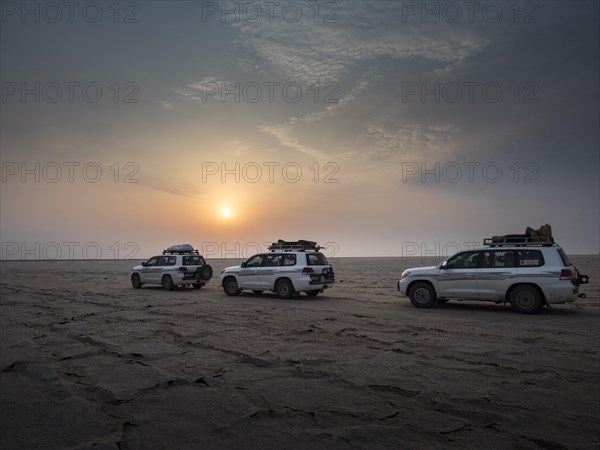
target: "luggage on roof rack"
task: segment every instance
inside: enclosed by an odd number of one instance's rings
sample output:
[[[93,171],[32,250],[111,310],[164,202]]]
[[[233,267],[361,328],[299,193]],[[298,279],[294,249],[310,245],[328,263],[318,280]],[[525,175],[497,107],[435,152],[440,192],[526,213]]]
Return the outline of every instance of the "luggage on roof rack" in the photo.
[[[188,244],[177,244],[179,245],[174,245],[170,246],[165,250],[163,250],[163,254],[194,254],[198,255],[199,251],[194,249],[192,245]]]
[[[547,224],[542,226],[538,229],[534,229],[528,226],[524,234],[511,234],[494,236],[491,238],[485,238],[483,242],[484,246],[507,246],[511,245],[516,246],[524,246],[528,245],[541,246],[550,246],[554,244],[554,239],[552,236],[551,226]]]
[[[316,242],[312,241],[303,240],[293,241],[287,241],[280,239],[276,242],[274,242],[267,248],[271,251],[281,250],[288,251],[301,251],[312,250],[317,251],[321,248]]]

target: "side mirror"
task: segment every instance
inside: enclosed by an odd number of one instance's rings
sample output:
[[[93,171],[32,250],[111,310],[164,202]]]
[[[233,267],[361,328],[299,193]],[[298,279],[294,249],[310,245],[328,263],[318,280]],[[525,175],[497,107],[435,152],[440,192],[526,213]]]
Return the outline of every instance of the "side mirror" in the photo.
[[[450,268],[448,266],[448,261],[443,261],[440,267],[440,269],[446,269]]]
[[[146,262],[142,262],[141,265],[145,267],[146,266]]]
[[[241,263],[241,267],[243,268],[246,267],[247,264],[245,260],[244,262]]]

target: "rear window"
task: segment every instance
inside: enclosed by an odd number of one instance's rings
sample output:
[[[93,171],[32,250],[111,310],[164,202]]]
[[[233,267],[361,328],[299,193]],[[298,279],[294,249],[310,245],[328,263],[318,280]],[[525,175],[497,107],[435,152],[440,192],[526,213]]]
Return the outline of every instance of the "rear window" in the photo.
[[[205,259],[201,256],[192,255],[188,256],[184,256],[183,259],[183,265],[204,265],[205,263]]]
[[[517,256],[518,267],[539,267],[544,265],[544,259],[541,251],[537,250],[519,250],[516,252]]]
[[[564,266],[571,266],[572,264],[569,259],[568,257],[562,248],[558,248],[557,250],[560,256]]]
[[[328,263],[326,257],[321,253],[306,253],[307,263],[307,265],[313,266],[320,265],[328,265]]]

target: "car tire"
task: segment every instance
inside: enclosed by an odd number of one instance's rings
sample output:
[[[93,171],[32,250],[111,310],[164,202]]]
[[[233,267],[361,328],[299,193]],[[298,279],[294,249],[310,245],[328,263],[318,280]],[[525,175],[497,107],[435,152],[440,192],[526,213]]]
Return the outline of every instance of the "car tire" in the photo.
[[[418,282],[411,286],[409,293],[409,298],[411,302],[415,307],[420,308],[429,308],[435,305],[436,301],[436,294],[434,288],[429,283],[423,282]]]
[[[193,283],[192,286],[195,289],[200,289],[205,285],[202,283]]]
[[[162,277],[161,283],[163,290],[171,291],[174,289],[174,285],[172,279],[169,275],[166,275]]]
[[[526,285],[516,286],[510,293],[509,299],[512,309],[517,312],[525,314],[534,314],[539,312],[543,305],[543,299],[539,290],[535,287]]]
[[[138,289],[140,289],[142,286],[141,278],[140,278],[139,274],[136,273],[131,276],[131,280],[133,288]]]
[[[204,265],[204,266],[198,269],[198,271],[199,275],[202,280],[208,280],[212,277],[213,273],[213,268],[209,265]]]
[[[223,289],[226,295],[231,296],[237,296],[240,294],[241,290],[238,285],[237,281],[232,277],[227,277],[223,282]]]
[[[309,290],[311,291],[306,291],[306,294],[309,296],[313,297],[317,296],[320,292],[319,290]]]
[[[282,279],[277,282],[275,286],[275,291],[278,297],[284,299],[289,299],[293,297],[294,293],[294,289],[292,283],[287,279]]]

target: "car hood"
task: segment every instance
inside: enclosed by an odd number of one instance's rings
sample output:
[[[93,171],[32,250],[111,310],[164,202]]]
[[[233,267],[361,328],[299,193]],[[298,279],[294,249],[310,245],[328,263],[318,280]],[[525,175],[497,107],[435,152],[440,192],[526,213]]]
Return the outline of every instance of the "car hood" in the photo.
[[[135,266],[132,269],[132,271],[136,271],[140,270],[145,266],[139,265]]]
[[[426,267],[410,268],[405,270],[403,273],[410,272],[411,276],[415,274],[423,274],[434,273],[438,271],[438,266],[428,266]]]
[[[241,267],[239,264],[238,266],[234,266],[226,267],[227,268],[223,269],[223,272],[227,272],[238,271],[242,268]]]

